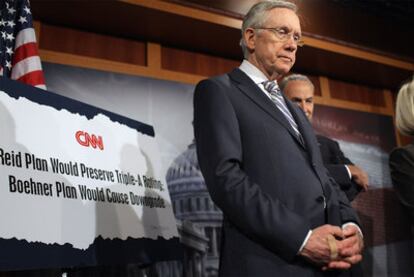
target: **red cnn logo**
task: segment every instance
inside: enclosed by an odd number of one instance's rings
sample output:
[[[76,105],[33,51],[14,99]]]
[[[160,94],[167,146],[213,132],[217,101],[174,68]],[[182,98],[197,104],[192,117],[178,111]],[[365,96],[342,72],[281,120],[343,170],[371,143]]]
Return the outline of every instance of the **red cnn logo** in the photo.
[[[105,149],[104,148],[103,140],[101,136],[97,136],[93,134],[91,135],[86,132],[82,131],[77,131],[75,135],[77,142],[81,145],[86,147],[90,147],[90,146],[95,149],[98,147],[101,150]]]

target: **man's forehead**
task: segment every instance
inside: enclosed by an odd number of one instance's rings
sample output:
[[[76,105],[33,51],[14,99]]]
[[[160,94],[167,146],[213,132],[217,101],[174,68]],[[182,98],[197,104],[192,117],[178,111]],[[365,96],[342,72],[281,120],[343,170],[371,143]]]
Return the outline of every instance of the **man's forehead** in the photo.
[[[297,100],[309,100],[313,99],[313,96],[306,96],[298,95],[294,95],[293,94],[292,99]]]
[[[305,99],[312,98],[314,93],[312,85],[308,82],[304,80],[291,80],[293,81],[289,81],[285,87],[285,92],[291,97],[299,98],[300,99]]]
[[[300,31],[301,30],[299,17],[297,15],[294,11],[287,8],[275,8],[271,10],[270,10],[266,19],[264,20],[274,24],[278,24],[278,27],[287,27],[296,31]]]
[[[312,88],[313,86],[309,81],[300,79],[296,79],[298,80],[290,80],[287,84],[288,86],[298,88]]]

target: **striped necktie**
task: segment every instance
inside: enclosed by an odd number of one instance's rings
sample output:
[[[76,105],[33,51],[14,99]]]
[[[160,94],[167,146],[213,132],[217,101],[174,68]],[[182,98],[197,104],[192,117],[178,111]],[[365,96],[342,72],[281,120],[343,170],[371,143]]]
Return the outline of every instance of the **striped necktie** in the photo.
[[[293,117],[286,104],[279,87],[275,81],[266,81],[262,83],[264,87],[269,93],[270,97],[272,101],[282,113],[285,117],[291,126],[295,133],[303,145],[303,139],[299,131],[298,126]]]

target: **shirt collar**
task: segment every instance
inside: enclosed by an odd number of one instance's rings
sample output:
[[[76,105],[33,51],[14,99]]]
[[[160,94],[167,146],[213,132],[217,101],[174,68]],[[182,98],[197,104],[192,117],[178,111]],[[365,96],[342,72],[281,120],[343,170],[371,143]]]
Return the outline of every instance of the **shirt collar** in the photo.
[[[263,72],[258,69],[258,68],[248,61],[245,58],[239,67],[239,69],[242,71],[251,79],[252,79],[255,84],[261,84],[266,81],[268,81],[268,79]]]

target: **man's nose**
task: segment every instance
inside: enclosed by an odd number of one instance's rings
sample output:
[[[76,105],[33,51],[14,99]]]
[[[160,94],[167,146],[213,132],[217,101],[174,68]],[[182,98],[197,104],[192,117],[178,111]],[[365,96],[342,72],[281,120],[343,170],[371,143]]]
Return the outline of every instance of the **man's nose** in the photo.
[[[298,48],[297,44],[294,40],[294,39],[293,35],[290,35],[286,41],[285,44],[286,49],[289,49],[290,51],[294,51]]]

